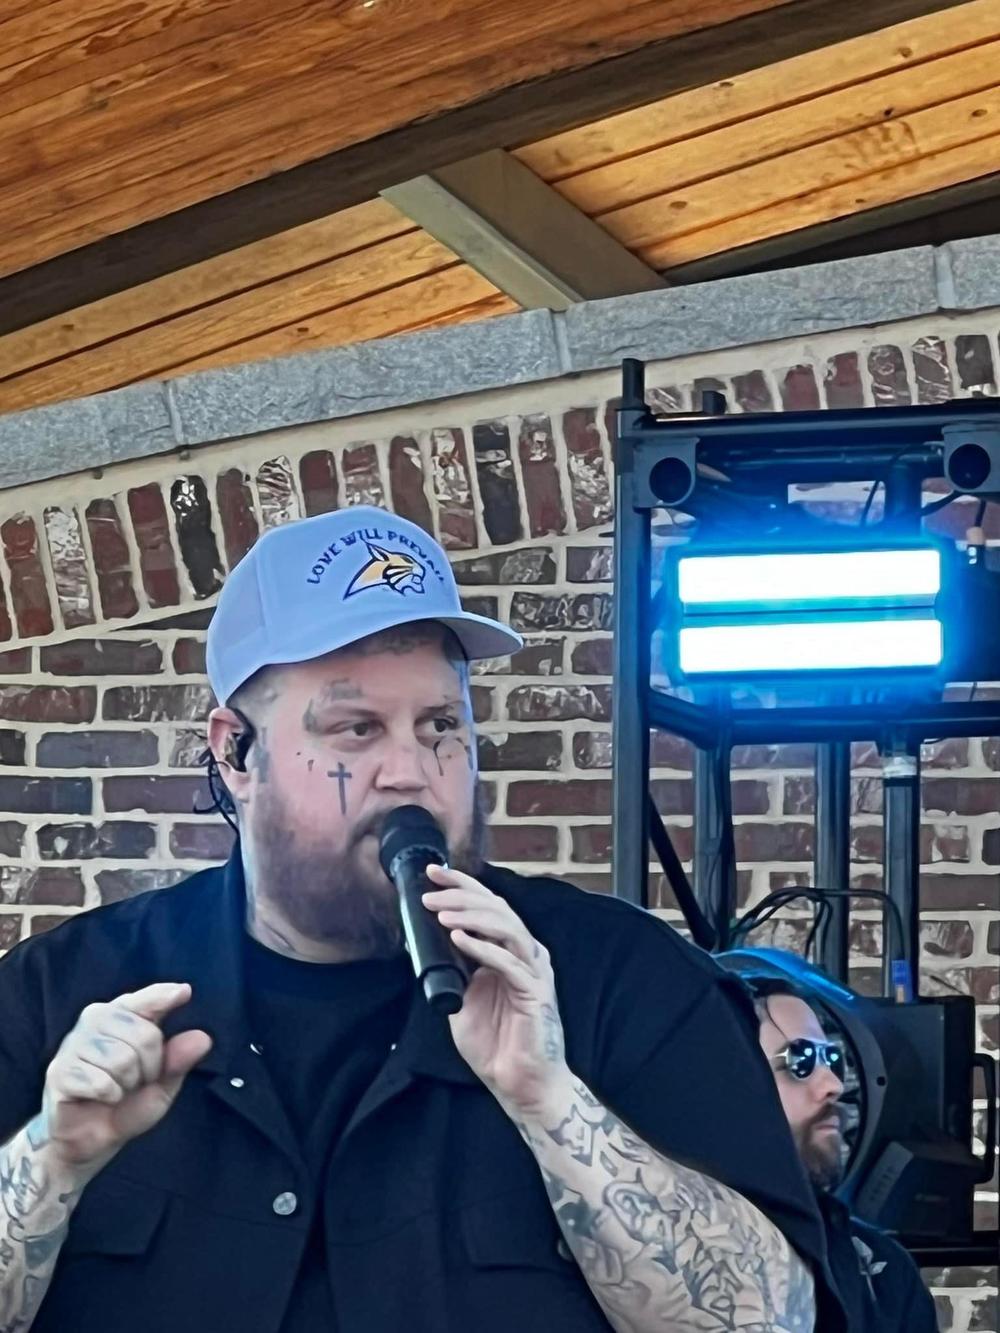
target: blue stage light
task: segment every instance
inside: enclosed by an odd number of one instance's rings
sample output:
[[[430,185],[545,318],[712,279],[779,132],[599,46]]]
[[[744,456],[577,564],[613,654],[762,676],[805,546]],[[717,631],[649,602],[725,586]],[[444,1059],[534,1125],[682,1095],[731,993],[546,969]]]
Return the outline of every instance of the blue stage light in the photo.
[[[942,560],[939,548],[925,544],[861,549],[754,551],[719,550],[677,555],[675,575],[679,616],[674,623],[673,656],[680,674],[687,678],[861,673],[928,672],[942,668],[946,642],[936,603],[942,585]]]

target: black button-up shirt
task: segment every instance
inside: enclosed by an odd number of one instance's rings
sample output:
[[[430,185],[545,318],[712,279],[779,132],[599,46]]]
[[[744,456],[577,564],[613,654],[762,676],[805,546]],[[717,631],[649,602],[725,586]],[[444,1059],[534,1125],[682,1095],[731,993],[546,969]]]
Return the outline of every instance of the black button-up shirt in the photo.
[[[32,1333],[223,1333],[277,1333],[287,1310],[317,1207],[323,1209],[327,1265],[340,1333],[447,1333],[473,1327],[480,1333],[599,1333],[609,1326],[561,1240],[537,1164],[516,1129],[454,1048],[447,1024],[416,996],[398,1043],[357,1105],[330,1156],[324,1179],[313,1179],[266,1065],[253,1051],[242,969],[245,891],[237,853],[226,868],[201,872],[178,885],[89,912],[19,945],[0,961],[0,1143],[39,1111],[46,1067],[85,1006],[160,981],[190,981],[194,998],[163,1024],[166,1036],[197,1026],[209,1031],[215,1043],[160,1124],[126,1146],[84,1190]],[[620,901],[490,867],[482,878],[508,901],[551,954],[571,1067],[638,1135],[663,1154],[697,1167],[744,1194],[772,1217],[816,1270],[823,1333],[846,1327],[827,1263],[825,1229],[796,1155],[757,1036],[756,1017],[739,983],[659,920]]]

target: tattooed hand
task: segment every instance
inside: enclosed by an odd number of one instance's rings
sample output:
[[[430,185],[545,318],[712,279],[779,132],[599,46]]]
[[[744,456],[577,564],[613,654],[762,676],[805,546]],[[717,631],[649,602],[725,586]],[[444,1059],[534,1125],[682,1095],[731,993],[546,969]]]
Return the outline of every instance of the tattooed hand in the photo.
[[[107,1003],[89,1004],[62,1044],[47,1071],[41,1115],[28,1128],[28,1133],[45,1142],[51,1154],[73,1168],[105,1164],[126,1142],[151,1129],[172,1105],[188,1072],[208,1053],[212,1039],[200,1029],[179,1033],[165,1043],[159,1025],[168,1014],[190,1000],[192,990],[188,984],[157,983]]]
[[[471,978],[461,1010],[449,1020],[459,1053],[512,1116],[530,1115],[563,1101],[563,1092],[571,1077],[565,1062],[562,1024],[558,1010],[553,974],[548,952],[531,934],[507,902],[467,874],[433,865],[428,867],[428,876],[439,888],[424,895],[423,902],[449,931],[454,946],[479,966]]]

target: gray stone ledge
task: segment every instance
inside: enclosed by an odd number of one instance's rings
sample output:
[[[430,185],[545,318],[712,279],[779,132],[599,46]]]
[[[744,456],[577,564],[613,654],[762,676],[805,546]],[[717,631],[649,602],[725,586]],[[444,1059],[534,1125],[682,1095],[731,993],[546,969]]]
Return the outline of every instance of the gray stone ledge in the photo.
[[[940,310],[968,310],[1000,305],[1000,235],[843,260],[697,284],[576,306],[562,314],[538,310],[269,361],[202,372],[160,384],[142,384],[98,396],[0,416],[0,489],[141,457],[302,424],[371,413],[405,405],[616,367],[624,355],[656,360],[913,318]]]
[[[570,307],[564,315],[572,370],[583,371],[607,367],[627,356],[659,361],[694,353],[893,321],[936,311],[939,307],[932,246],[689,285]]]
[[[174,380],[169,386],[185,445],[195,445],[296,425],[369,413],[412,403],[556,377],[562,372],[551,311],[537,310],[471,324],[436,329],[266,362],[199,373]]]
[[[1000,305],[1000,235],[992,235],[949,242],[941,247],[943,256],[950,267],[953,293],[951,305],[957,310],[974,310]]]
[[[47,405],[0,417],[0,489],[169,451],[177,447],[164,384],[151,383],[132,386],[92,397]]]

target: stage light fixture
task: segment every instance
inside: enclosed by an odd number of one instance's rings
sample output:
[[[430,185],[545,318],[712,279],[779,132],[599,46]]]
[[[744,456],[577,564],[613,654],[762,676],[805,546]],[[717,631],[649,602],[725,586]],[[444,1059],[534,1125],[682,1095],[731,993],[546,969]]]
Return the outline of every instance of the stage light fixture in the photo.
[[[860,673],[929,673],[941,668],[945,652],[945,634],[938,606],[942,582],[942,561],[939,547],[925,543],[857,549],[793,550],[704,550],[677,555],[674,568],[679,616],[674,625],[674,663],[680,675],[688,679]]]

